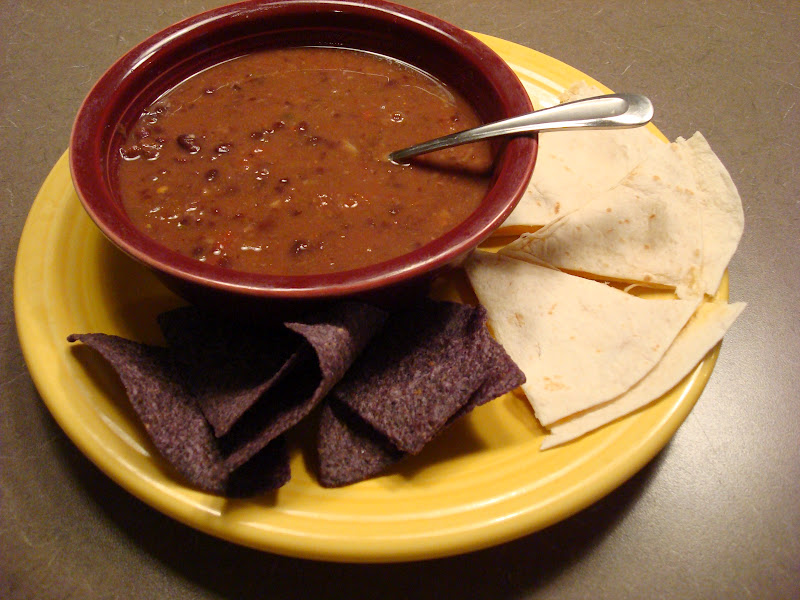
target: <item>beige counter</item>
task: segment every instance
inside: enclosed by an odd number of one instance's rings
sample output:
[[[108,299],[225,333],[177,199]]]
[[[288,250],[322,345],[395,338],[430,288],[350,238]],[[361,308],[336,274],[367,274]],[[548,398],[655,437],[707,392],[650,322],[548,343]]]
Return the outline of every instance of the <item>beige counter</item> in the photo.
[[[394,565],[341,565],[291,559],[238,547],[188,528],[140,503],[91,464],[62,433],[39,398],[22,357],[14,325],[12,286],[16,248],[26,215],[45,176],[66,148],[72,120],[88,88],[118,56],[159,28],[221,2],[114,1],[104,2],[4,1],[0,7],[0,348],[0,597],[11,599],[355,598],[603,598],[800,598],[800,404],[800,141],[800,2],[543,1],[411,0],[404,3],[431,12],[460,26],[528,46],[580,69],[615,90],[647,93],[656,105],[655,124],[671,139],[701,130],[728,168],[743,198],[746,221],[745,235],[730,267],[730,297],[749,304],[724,341],[716,368],[697,406],[662,453],[628,482],[583,512],[540,532],[494,548],[445,559]]]

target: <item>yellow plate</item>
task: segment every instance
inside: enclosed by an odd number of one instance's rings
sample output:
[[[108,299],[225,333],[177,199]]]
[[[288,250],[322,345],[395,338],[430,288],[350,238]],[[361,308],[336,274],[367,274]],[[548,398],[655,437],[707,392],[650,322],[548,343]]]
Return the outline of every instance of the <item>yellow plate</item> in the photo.
[[[17,326],[24,355],[38,390],[57,421],[82,452],[124,488],[157,509],[197,529],[240,544],[291,556],[338,561],[378,562],[430,558],[469,551],[517,538],[562,520],[604,496],[639,470],[664,446],[697,401],[713,369],[719,347],[715,348],[677,388],[649,407],[568,445],[539,453],[542,432],[524,398],[509,394],[476,410],[435,440],[420,456],[409,458],[385,476],[336,490],[318,487],[298,446],[293,450],[291,482],[274,494],[245,500],[230,500],[196,491],[186,486],[154,452],[111,370],[92,353],[66,343],[68,333],[104,332],[152,343],[161,339],[154,321],[158,312],[181,304],[150,273],[112,248],[86,216],[73,189],[65,154],[49,175],[31,209],[19,245],[14,285]],[[480,36],[517,69],[520,77],[540,90],[543,104],[580,79],[598,84],[577,70],[532,50],[487,36]],[[727,277],[719,294],[727,298]]]

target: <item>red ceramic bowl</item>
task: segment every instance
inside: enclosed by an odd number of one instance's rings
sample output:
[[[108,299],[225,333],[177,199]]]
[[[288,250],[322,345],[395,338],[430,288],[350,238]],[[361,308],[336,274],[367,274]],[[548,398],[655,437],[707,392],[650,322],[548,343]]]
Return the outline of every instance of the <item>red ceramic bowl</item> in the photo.
[[[457,263],[501,225],[522,196],[532,172],[538,147],[536,137],[518,137],[503,145],[498,155],[492,185],[479,208],[459,226],[414,252],[372,266],[339,273],[297,276],[270,276],[237,271],[196,261],[162,246],[134,227],[119,201],[114,172],[124,134],[153,100],[187,77],[218,62],[262,48],[295,45],[334,45],[377,52],[410,63],[461,91],[487,123],[533,110],[528,95],[511,69],[492,50],[466,32],[431,15],[380,0],[262,0],[221,7],[184,20],[150,37],[119,59],[96,84],[84,102],[75,121],[70,144],[70,166],[75,187],[85,209],[104,234],[124,252],[153,269],[168,286],[192,303],[276,316],[335,298],[357,297],[384,303],[418,293],[434,275]]]

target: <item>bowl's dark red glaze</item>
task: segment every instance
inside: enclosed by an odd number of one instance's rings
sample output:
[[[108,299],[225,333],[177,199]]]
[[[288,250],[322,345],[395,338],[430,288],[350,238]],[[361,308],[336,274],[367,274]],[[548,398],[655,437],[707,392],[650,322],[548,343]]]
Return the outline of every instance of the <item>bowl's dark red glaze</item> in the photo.
[[[339,273],[299,276],[270,276],[231,270],[197,261],[165,248],[134,227],[124,211],[115,188],[115,166],[126,130],[157,97],[189,76],[220,61],[258,49],[294,45],[331,45],[372,51],[411,63],[459,90],[470,101],[485,121],[498,120],[533,110],[528,95],[511,69],[490,49],[468,33],[431,15],[380,0],[308,1],[265,0],[239,3],[215,9],[182,21],[150,37],[119,59],[102,77],[88,94],[76,118],[70,144],[70,165],[74,184],[83,206],[102,232],[121,250],[153,269],[167,285],[192,303],[223,308],[230,311],[279,316],[314,303],[348,297],[360,297],[386,304],[419,292],[431,277],[462,259],[504,221],[520,199],[531,176],[538,146],[535,136],[510,139],[499,151],[492,187],[479,207],[467,220],[438,239],[409,254],[369,267]]]

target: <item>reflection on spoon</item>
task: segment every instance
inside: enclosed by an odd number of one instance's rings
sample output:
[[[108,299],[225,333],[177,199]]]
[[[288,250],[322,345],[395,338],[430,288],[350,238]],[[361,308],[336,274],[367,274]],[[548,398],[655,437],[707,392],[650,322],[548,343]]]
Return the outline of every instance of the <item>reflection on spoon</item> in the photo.
[[[388,158],[395,163],[403,163],[411,157],[441,149],[499,136],[517,135],[539,131],[579,128],[589,129],[638,127],[646,124],[653,118],[653,105],[647,97],[636,94],[613,94],[574,101],[441,137],[390,153]]]

